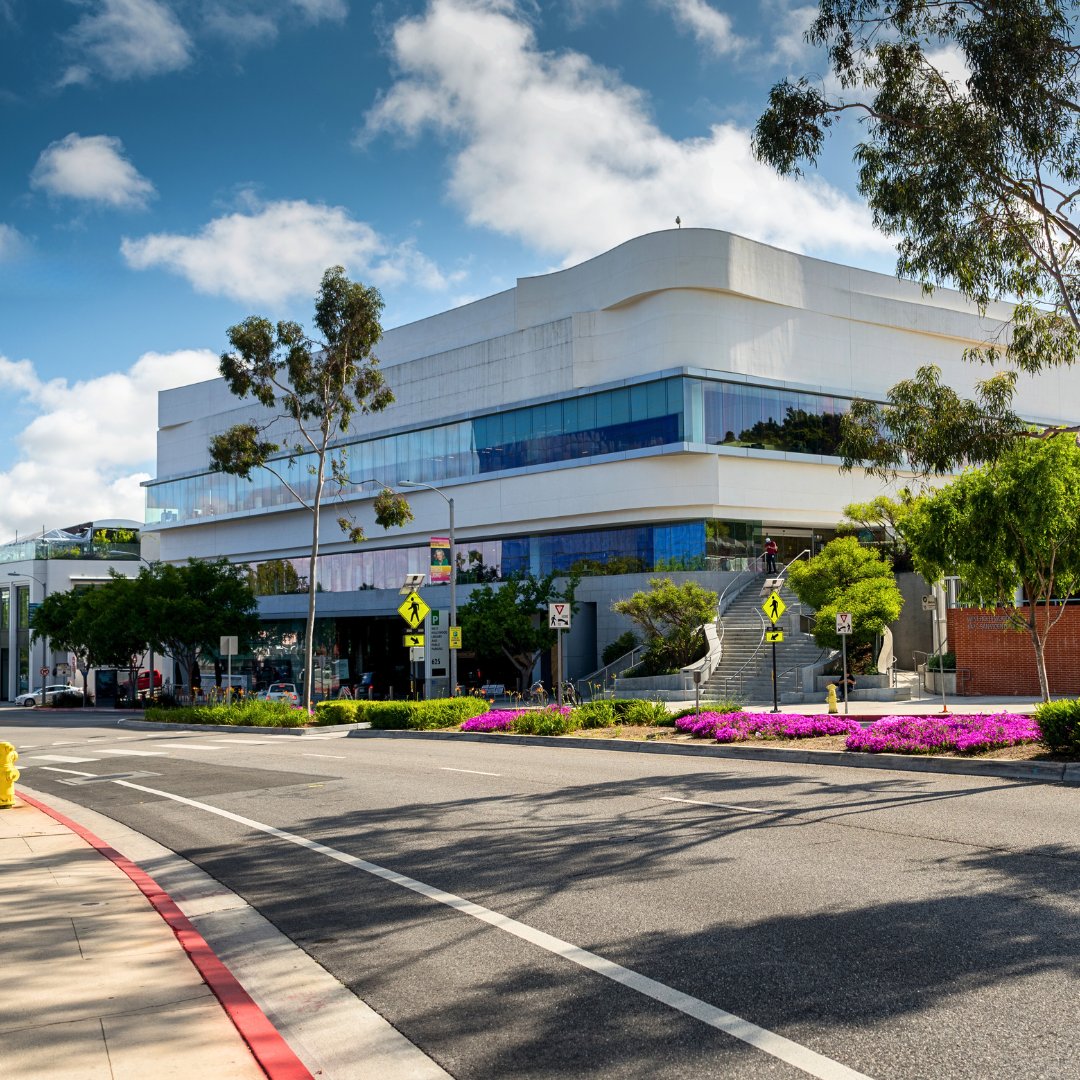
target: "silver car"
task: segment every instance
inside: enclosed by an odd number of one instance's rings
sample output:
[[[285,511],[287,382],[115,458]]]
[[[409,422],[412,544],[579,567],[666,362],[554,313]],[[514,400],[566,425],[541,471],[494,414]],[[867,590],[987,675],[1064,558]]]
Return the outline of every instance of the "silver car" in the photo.
[[[69,693],[76,694],[82,697],[83,692],[82,688],[65,684],[52,684],[45,687],[45,698],[46,704],[50,703],[59,695]],[[41,689],[36,691],[20,694],[15,699],[17,705],[24,707],[33,707],[41,703]]]

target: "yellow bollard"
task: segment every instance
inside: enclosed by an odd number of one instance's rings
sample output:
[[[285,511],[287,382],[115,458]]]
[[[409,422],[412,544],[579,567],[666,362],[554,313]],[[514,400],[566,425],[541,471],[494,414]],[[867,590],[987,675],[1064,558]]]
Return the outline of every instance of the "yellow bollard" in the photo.
[[[827,692],[828,714],[838,714],[837,688],[835,684],[829,683],[827,686]]]
[[[6,742],[0,742],[0,809],[11,808],[14,804],[14,785],[20,776],[20,772],[13,763],[18,759],[18,754],[13,745]]]

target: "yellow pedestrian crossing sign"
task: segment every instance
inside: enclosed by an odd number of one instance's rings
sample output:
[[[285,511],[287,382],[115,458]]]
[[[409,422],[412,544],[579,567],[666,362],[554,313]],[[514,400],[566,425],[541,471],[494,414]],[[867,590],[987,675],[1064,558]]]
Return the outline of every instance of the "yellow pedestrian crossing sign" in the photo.
[[[406,598],[397,611],[408,625],[414,630],[420,627],[431,610],[417,592],[413,591]]]
[[[425,638],[423,633],[408,633],[404,635],[404,646],[411,648],[423,648],[425,643]]]
[[[765,637],[766,643],[782,643],[784,639],[784,631],[772,630],[770,631],[766,631]]]
[[[762,606],[763,610],[770,620],[775,625],[786,609],[786,605],[777,591],[773,590]]]

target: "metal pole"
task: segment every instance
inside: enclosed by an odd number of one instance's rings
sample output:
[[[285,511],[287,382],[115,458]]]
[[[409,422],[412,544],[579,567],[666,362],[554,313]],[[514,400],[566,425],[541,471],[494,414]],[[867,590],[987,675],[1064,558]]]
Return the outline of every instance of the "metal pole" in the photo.
[[[563,667],[562,658],[562,645],[563,633],[562,629],[557,629],[557,653],[556,660],[557,674],[556,678],[557,688],[557,704],[560,709],[563,703],[563,695],[562,672]]]
[[[450,574],[450,628],[457,627],[457,613],[456,590],[457,566],[455,544],[455,500],[451,497],[447,499],[449,508]],[[451,698],[455,696],[457,684],[457,649],[449,648],[449,694]],[[449,647],[449,628],[447,634],[447,642]]]
[[[776,671],[776,644],[774,640],[771,647],[772,649],[772,671],[773,693],[773,712],[779,712],[778,705],[778,691]]]
[[[848,673],[846,651],[846,643],[847,635],[841,635],[843,659],[843,684],[844,694],[845,714],[849,714],[848,683]]]
[[[48,661],[48,637],[42,634],[43,650],[43,654],[42,669],[49,668],[51,672],[51,666]],[[42,676],[42,707],[46,702],[46,688],[49,676],[47,674]],[[43,604],[47,599],[47,578],[41,582],[43,587]]]

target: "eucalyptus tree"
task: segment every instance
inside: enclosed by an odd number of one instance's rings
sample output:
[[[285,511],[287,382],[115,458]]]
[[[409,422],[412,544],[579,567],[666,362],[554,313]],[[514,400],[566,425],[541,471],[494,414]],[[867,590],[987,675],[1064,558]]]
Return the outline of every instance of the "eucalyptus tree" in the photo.
[[[298,323],[252,316],[227,330],[232,349],[221,356],[220,371],[232,393],[241,398],[252,397],[265,411],[265,419],[245,421],[210,439],[212,468],[250,480],[254,472],[269,471],[311,516],[311,543],[307,586],[308,604],[304,646],[304,700],[310,710],[314,654],[313,645],[321,516],[327,492],[340,495],[352,484],[341,440],[351,431],[354,418],[382,411],[395,400],[382,375],[374,350],[382,335],[380,316],[384,304],[377,288],[350,281],[340,265],[325,271],[314,305],[314,323],[318,336],[309,336]],[[382,526],[403,525],[413,517],[406,499],[385,487],[374,500],[375,518]],[[364,539],[363,530],[342,516],[338,523],[356,543]]]
[[[859,462],[884,475],[906,465],[923,474],[946,474],[962,463],[994,461],[1012,441],[1034,434],[1012,411],[1017,375],[1075,363],[1080,352],[1080,86],[1074,7],[1059,0],[1012,0],[1008,3],[952,0],[821,0],[806,41],[824,52],[828,76],[784,81],[775,85],[754,133],[754,153],[782,174],[796,176],[817,163],[829,133],[845,115],[859,119],[860,129],[854,152],[859,187],[880,230],[897,240],[898,274],[932,286],[954,286],[982,310],[997,299],[1016,301],[1005,332],[968,350],[969,359],[1005,366],[980,383],[974,400],[963,400],[941,383],[938,369],[928,365],[893,388],[886,407],[859,401],[844,420],[842,453],[847,467]]]

